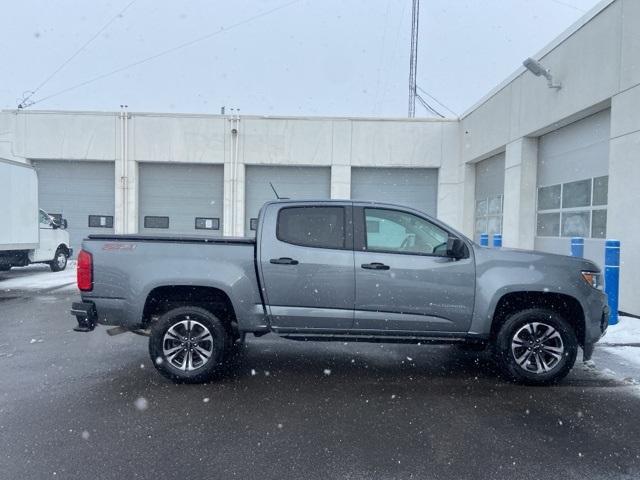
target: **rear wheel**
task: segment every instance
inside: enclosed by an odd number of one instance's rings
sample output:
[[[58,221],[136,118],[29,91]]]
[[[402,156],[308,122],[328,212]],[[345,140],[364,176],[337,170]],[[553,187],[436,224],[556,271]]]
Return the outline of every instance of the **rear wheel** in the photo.
[[[496,352],[501,369],[513,380],[522,383],[534,385],[544,385],[557,382],[566,376],[575,363],[578,347],[578,342],[573,328],[566,319],[553,311],[542,309],[529,309],[515,314],[508,318],[499,331],[496,340]]]
[[[230,343],[230,337],[222,322],[210,312],[202,308],[189,306],[176,308],[165,313],[153,324],[149,341],[149,351],[152,361],[159,372],[166,377],[178,383],[201,383],[210,380],[221,371],[222,364]]]
[[[68,262],[68,254],[64,248],[58,248],[54,257],[53,261],[49,262],[50,269],[54,272],[56,272],[65,270]]]

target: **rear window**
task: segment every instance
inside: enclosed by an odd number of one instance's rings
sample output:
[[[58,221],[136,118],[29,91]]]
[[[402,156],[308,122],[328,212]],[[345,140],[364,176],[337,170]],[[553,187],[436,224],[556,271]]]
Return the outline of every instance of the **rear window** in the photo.
[[[278,216],[277,231],[277,238],[284,242],[304,246],[320,248],[341,249],[345,248],[345,213],[343,207],[291,207],[281,209]]]

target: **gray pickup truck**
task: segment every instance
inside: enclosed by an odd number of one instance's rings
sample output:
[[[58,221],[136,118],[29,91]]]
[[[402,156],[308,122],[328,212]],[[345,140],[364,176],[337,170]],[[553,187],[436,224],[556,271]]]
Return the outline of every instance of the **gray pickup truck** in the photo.
[[[84,241],[78,259],[78,283],[82,300],[71,307],[80,331],[92,331],[97,323],[149,336],[149,352],[154,365],[164,375],[178,382],[202,382],[215,378],[235,344],[241,344],[248,332],[258,337],[271,332],[292,340],[428,343],[454,343],[473,349],[490,346],[507,377],[527,384],[548,384],[563,378],[574,365],[579,345],[587,359],[607,328],[608,308],[599,268],[588,260],[539,252],[483,248],[450,227],[422,212],[396,205],[350,201],[301,201],[279,200],[266,203],[261,210],[255,239],[172,236],[92,235]]]

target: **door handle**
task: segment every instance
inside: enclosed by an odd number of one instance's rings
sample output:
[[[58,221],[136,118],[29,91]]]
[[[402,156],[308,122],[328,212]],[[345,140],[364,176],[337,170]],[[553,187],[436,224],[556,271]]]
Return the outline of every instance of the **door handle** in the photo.
[[[288,257],[283,257],[275,259],[270,259],[270,263],[272,264],[285,265],[296,265],[299,263],[298,261]]]
[[[374,262],[372,263],[367,264],[363,264],[362,263],[361,268],[365,269],[378,270],[389,270],[390,266],[378,262]]]

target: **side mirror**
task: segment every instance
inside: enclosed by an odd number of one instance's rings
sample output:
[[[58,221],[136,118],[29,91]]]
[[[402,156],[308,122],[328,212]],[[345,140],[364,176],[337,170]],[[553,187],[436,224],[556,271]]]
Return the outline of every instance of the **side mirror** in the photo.
[[[68,227],[68,223],[66,219],[62,219],[62,227],[63,229],[67,229]]]
[[[54,220],[52,223],[51,221],[51,226],[53,229],[57,229],[60,228],[60,224],[59,226]]]
[[[457,260],[466,257],[466,246],[464,242],[459,238],[453,236],[449,236],[447,243],[447,256],[453,258]]]

